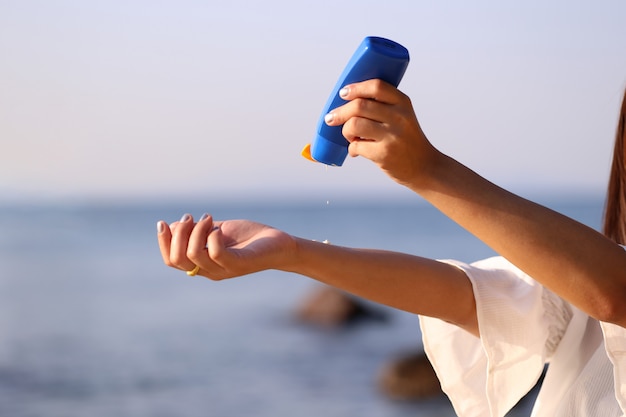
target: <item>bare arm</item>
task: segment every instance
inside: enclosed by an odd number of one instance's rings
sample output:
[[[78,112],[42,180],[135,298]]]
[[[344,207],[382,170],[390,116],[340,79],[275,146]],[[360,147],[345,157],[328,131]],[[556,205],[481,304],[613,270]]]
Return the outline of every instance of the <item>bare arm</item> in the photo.
[[[453,323],[478,336],[478,328],[474,296],[471,284],[464,272],[454,266],[433,260],[405,254],[378,250],[356,249],[331,246],[297,238],[298,252],[291,267],[287,269],[343,289],[368,299],[413,313],[434,317]]]
[[[450,158],[442,157],[426,183],[416,182],[410,186],[443,212],[544,285],[599,320],[616,323],[626,328],[626,251],[596,231],[567,217],[499,188]]]
[[[216,280],[230,278],[268,269],[281,270],[301,274],[376,302],[414,313],[435,317],[455,324],[478,336],[478,327],[472,286],[465,273],[456,267],[429,259],[393,252],[341,247],[294,237],[271,227],[245,220],[232,220],[214,223],[211,217],[205,217],[196,223],[188,216],[170,226],[160,221],[158,238],[162,256],[167,265],[186,271],[193,270],[196,265],[200,267],[198,274]]]
[[[569,218],[513,194],[489,182],[458,162],[437,151],[425,137],[414,114],[410,100],[396,89],[377,80],[350,85],[345,91],[344,97],[349,103],[333,111],[327,120],[329,124],[344,124],[343,132],[350,142],[350,154],[363,156],[371,160],[396,181],[417,192],[444,213],[545,286],[596,318],[626,327],[626,251],[599,233]]]

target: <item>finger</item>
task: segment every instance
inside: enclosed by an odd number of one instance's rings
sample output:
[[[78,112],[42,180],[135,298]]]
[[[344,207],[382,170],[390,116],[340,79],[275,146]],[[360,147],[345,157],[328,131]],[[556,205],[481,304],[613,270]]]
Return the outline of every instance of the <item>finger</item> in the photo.
[[[388,122],[394,119],[394,113],[397,112],[396,106],[406,107],[411,105],[409,97],[390,84],[378,79],[373,79],[359,83],[351,84],[346,86],[340,90],[341,97],[349,103],[330,111],[325,117],[326,124],[333,126],[341,125],[352,117],[362,117],[381,122]]]
[[[375,155],[372,151],[372,147],[373,143],[371,142],[360,140],[354,140],[348,147],[348,153],[351,157],[355,157],[359,156],[374,161],[374,155]]]
[[[187,251],[188,241],[194,225],[193,219],[191,215],[185,213],[172,232],[172,237],[170,247],[169,259],[173,266],[179,269],[188,271],[194,269],[196,265],[187,257]]]
[[[157,235],[160,252],[164,262],[166,265],[172,267],[173,265],[170,260],[170,251],[172,234],[169,225],[163,221],[159,221],[157,224]]]
[[[347,85],[342,88],[339,93],[340,97],[347,101],[351,101],[358,98],[374,100],[382,103],[391,104],[397,104],[403,100],[404,94],[392,85],[379,79],[372,79],[361,82]]]
[[[342,125],[352,118],[362,118],[380,122],[387,120],[392,116],[391,114],[393,107],[385,103],[378,102],[371,99],[357,98],[339,107],[334,109],[325,116],[325,121],[327,125],[332,126]]]
[[[208,237],[207,244],[208,253],[211,259],[218,265],[224,269],[228,264],[228,259],[230,254],[227,249],[225,244],[224,239],[223,233],[220,227],[218,227],[210,233]]]
[[[215,225],[211,216],[205,213],[193,229],[189,238],[187,250],[187,255],[188,259],[201,268],[199,275],[204,275],[210,277],[214,277],[222,268],[213,261],[209,255],[208,246],[208,240],[210,235],[215,229]]]
[[[387,134],[387,126],[383,123],[369,119],[360,117],[352,117],[342,126],[342,135],[350,142],[358,140],[365,140],[372,141],[379,140]]]

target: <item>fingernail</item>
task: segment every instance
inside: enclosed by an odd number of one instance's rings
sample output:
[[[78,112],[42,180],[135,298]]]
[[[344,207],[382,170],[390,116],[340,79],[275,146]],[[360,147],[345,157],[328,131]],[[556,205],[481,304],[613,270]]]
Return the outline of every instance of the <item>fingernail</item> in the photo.
[[[332,122],[334,119],[334,115],[333,113],[329,113],[325,115],[324,119],[327,124],[332,123]]]
[[[199,222],[200,222],[207,219],[210,216],[206,213],[204,214],[203,214],[199,220]]]
[[[343,87],[339,92],[339,96],[341,97],[345,97],[347,96],[349,92],[349,88],[347,87]]]
[[[158,223],[157,221],[157,230],[159,234],[161,234],[163,233],[165,229],[165,225],[163,221],[159,221]]]
[[[181,223],[187,222],[191,218],[190,214],[185,214],[181,217],[180,222]]]

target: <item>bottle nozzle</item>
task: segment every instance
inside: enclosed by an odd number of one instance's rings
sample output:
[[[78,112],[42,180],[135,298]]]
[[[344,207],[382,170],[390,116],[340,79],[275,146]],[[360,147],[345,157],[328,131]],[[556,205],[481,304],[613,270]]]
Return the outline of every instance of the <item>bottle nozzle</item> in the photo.
[[[301,155],[305,158],[313,162],[318,162],[312,157],[311,152],[311,145],[310,143],[305,145],[301,152]]]

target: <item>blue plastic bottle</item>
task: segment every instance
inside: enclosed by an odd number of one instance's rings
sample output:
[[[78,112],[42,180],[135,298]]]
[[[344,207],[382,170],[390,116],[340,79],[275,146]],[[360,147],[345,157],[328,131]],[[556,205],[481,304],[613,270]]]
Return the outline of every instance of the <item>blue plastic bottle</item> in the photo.
[[[329,126],[324,122],[324,117],[329,111],[346,103],[339,95],[339,90],[346,85],[371,79],[380,79],[397,87],[402,79],[409,62],[409,53],[405,47],[393,41],[378,37],[366,37],[358,47],[339,78],[322,112],[317,129],[317,135],[311,145],[306,145],[302,152],[303,156],[313,161],[335,166],[341,166],[347,156],[349,143],[342,134],[342,126]]]

